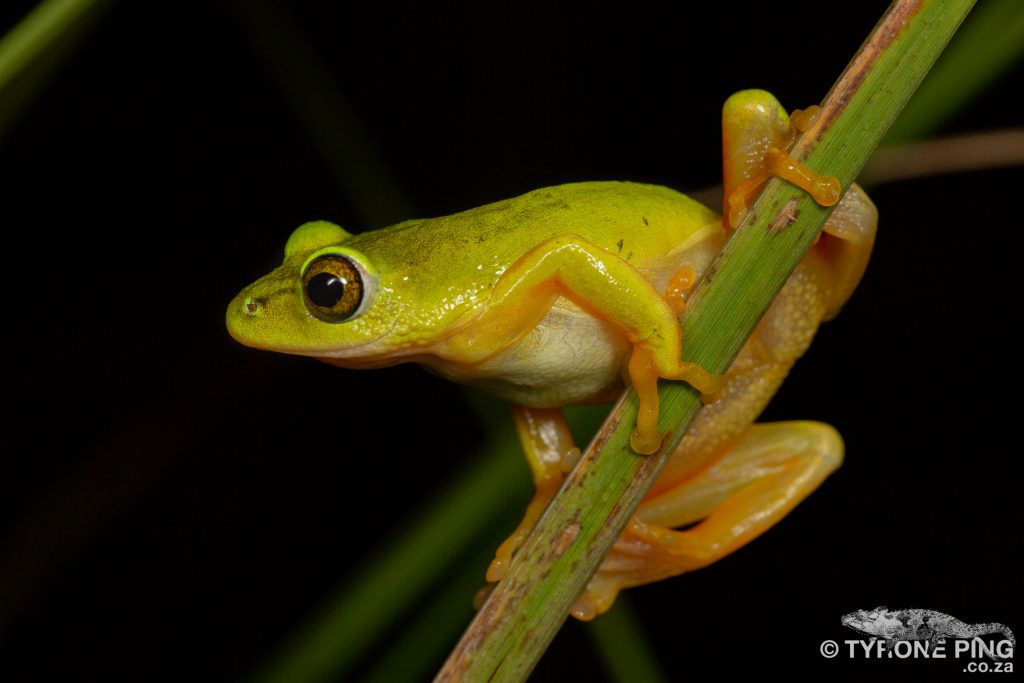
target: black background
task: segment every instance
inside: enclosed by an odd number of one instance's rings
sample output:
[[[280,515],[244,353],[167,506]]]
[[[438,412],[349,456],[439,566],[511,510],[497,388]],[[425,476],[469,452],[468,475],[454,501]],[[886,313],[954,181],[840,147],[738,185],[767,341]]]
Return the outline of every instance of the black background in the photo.
[[[388,5],[120,3],[109,10],[0,145],[0,221],[4,237],[5,442],[0,491],[0,674],[4,680],[56,680],[96,675],[108,680],[230,680],[245,676],[472,456],[482,437],[462,391],[411,366],[358,373],[239,347],[223,330],[223,309],[236,291],[274,265],[292,228],[321,217],[358,231],[415,215],[446,214],[546,185],[579,180],[631,179],[693,190],[719,182],[719,110],[728,93],[747,87],[766,87],[790,108],[820,101],[887,3],[845,3],[841,20],[825,26],[818,1],[748,6],[627,3],[614,8],[549,3]],[[767,536],[707,570],[629,592],[649,640],[670,680],[954,677],[963,662],[823,660],[819,642],[860,637],[838,624],[842,613],[881,605],[940,609],[968,622],[1001,621],[1021,631],[1019,342],[1012,325],[1020,307],[1020,169],[979,172],[887,184],[871,190],[881,215],[876,252],[864,281],[840,318],[825,326],[764,417],[818,419],[838,426],[848,444],[845,466]],[[267,25],[295,26],[322,66],[343,100],[391,172],[396,188],[341,189],[346,162],[310,134],[265,67],[280,51],[258,36]],[[535,671],[535,680],[604,680],[591,643],[575,622],[569,623]],[[1019,70],[998,82],[943,130],[957,132],[1021,124],[1010,94],[1024,87]],[[31,3],[9,3],[2,27],[11,26]],[[375,190],[394,201],[366,208]]]

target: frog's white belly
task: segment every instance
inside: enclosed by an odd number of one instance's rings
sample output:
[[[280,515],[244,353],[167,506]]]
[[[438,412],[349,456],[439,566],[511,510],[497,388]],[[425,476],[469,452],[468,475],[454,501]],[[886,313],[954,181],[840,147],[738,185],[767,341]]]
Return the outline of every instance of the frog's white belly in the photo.
[[[433,371],[452,380],[480,387],[512,402],[531,407],[550,407],[615,399],[614,392],[628,382],[627,364],[632,346],[619,329],[583,310],[564,297],[560,297],[541,321],[521,339],[506,349],[480,363],[470,365],[434,358],[426,362]],[[682,245],[660,258],[650,260],[638,269],[659,293],[664,291],[671,276],[684,266],[690,266],[698,275],[704,271],[723,241],[723,231],[715,224],[700,232],[700,238]]]
[[[615,327],[587,313],[565,298],[559,298],[544,318],[519,341],[483,362],[468,366],[441,360],[430,363],[430,369],[447,378],[482,388],[511,402],[532,407],[549,407],[590,402],[613,398],[612,392],[623,385],[623,373],[630,348],[628,341]]]

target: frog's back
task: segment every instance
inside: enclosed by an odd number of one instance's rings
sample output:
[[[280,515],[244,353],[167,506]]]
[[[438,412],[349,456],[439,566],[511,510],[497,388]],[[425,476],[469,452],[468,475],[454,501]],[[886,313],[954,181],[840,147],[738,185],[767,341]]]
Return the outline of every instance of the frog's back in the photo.
[[[353,238],[352,245],[379,254],[402,254],[407,258],[428,260],[442,252],[448,258],[455,254],[507,267],[530,248],[557,234],[575,234],[643,268],[685,242],[703,228],[717,220],[715,213],[695,200],[666,187],[628,182],[601,181],[568,184],[539,189],[526,194],[444,217],[406,222],[388,229],[365,233]]]
[[[653,257],[662,256],[685,241],[697,231],[718,218],[711,210],[677,191],[662,186],[625,182],[584,182],[539,189],[521,196],[452,216],[457,221],[463,217],[486,229],[482,232],[501,238],[516,232],[522,252],[556,234],[575,234],[598,246],[640,263]]]

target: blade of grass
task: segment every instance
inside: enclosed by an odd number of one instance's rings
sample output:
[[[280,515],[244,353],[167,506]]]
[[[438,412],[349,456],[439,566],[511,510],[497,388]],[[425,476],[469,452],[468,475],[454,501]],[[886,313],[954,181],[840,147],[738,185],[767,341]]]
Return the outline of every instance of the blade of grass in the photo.
[[[619,596],[614,606],[600,618],[587,624],[587,631],[594,643],[596,652],[603,661],[611,679],[619,683],[662,683],[668,680],[661,672],[655,655],[648,641],[644,636],[644,625],[636,618],[628,596]]]
[[[666,430],[665,444],[657,455],[637,456],[628,445],[638,409],[632,390],[620,401],[527,540],[507,574],[487,600],[435,680],[442,681],[525,681],[566,617],[571,606],[614,543],[699,410],[700,398],[690,386],[667,382],[660,388],[662,429]],[[847,188],[970,9],[971,0],[899,0],[891,6],[823,102],[820,115],[789,151],[793,157],[823,174],[837,177]],[[819,232],[831,209],[820,206],[799,189],[776,179],[768,182],[742,225],[734,233],[699,284],[683,318],[684,358],[720,374],[727,369],[762,315]]]
[[[110,3],[100,0],[44,0],[0,39],[0,138],[9,129],[19,114],[23,112],[54,73],[62,58],[67,56],[99,14],[99,10]]]
[[[253,677],[260,683],[310,683],[341,678],[362,656],[401,616],[406,608],[434,582],[495,519],[494,511],[504,509],[528,498],[529,476],[521,460],[520,447],[506,406],[495,399],[475,395],[473,405],[488,428],[488,438],[474,464],[454,480],[427,505],[430,515],[412,515],[414,524],[389,536],[390,542],[350,581],[346,582],[296,634],[286,646]]]
[[[904,143],[931,135],[981,93],[1001,75],[1024,58],[1024,3],[1019,0],[987,0],[978,5],[936,64],[885,137],[884,145]]]

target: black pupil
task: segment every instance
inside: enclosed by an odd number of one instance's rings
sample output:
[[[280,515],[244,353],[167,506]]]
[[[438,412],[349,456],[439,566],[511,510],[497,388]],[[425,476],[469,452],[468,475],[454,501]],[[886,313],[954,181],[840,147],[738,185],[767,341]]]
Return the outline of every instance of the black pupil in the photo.
[[[332,308],[342,299],[345,283],[338,276],[328,272],[321,272],[310,279],[307,286],[307,293],[311,302],[322,308]]]

